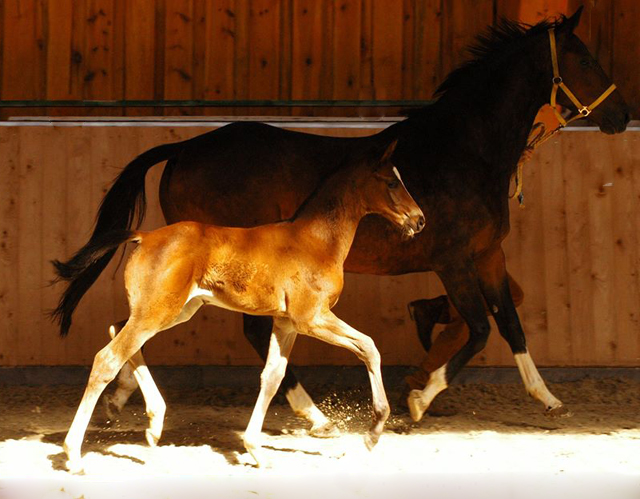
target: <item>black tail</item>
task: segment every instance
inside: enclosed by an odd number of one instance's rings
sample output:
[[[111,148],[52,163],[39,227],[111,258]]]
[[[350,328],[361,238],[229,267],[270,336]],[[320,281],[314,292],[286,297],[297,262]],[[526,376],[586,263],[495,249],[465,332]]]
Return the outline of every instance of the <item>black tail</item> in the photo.
[[[145,179],[147,171],[158,162],[171,159],[183,148],[184,142],[161,145],[143,153],[130,162],[117,177],[102,201],[98,211],[95,227],[88,243],[82,248],[67,262],[53,261],[58,278],[70,282],[63,294],[56,309],[50,314],[60,325],[60,336],[66,336],[70,327],[72,314],[82,297],[96,280],[115,254],[119,245],[133,237],[130,229],[137,215],[136,228],[140,226],[146,212]]]
[[[66,336],[70,328],[72,315],[81,298],[96,280],[114,255],[120,245],[135,239],[135,232],[127,230],[114,231],[94,237],[69,260],[65,263],[58,260],[52,261],[59,280],[64,280],[70,282],[62,295],[56,309],[50,314],[60,325],[60,336]]]

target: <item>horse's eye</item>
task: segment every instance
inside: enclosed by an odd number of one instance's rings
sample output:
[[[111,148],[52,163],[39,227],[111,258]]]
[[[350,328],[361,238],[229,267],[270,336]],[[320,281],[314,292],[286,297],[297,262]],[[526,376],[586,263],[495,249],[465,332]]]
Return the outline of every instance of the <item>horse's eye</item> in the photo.
[[[590,60],[585,58],[580,60],[580,64],[585,67],[591,66],[590,65]]]
[[[388,184],[387,184],[390,189],[395,189],[399,187],[399,181],[397,180],[391,180],[393,181],[389,181]]]

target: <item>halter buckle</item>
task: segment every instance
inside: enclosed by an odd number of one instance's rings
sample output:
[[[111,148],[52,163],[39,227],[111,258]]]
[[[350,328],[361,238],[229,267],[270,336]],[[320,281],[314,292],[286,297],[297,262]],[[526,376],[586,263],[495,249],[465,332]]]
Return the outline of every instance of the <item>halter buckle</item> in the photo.
[[[578,110],[578,112],[584,117],[586,117],[590,115],[591,114],[591,110],[586,106],[585,106]]]
[[[553,84],[558,85],[562,83],[563,81],[562,77],[560,76],[554,76],[552,80]]]

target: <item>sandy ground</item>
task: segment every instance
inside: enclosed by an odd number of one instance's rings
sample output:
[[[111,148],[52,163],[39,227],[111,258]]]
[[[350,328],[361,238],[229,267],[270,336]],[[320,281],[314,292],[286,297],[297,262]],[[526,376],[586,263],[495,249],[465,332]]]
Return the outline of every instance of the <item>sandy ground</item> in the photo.
[[[143,442],[146,419],[139,394],[134,396],[117,421],[107,422],[102,407],[98,406],[83,447],[86,475],[77,477],[65,472],[61,445],[82,393],[82,387],[0,387],[0,497],[77,498],[130,497],[231,497],[387,497],[497,497],[500,491],[511,494],[504,497],[579,497],[606,497],[611,498],[640,497],[640,383],[634,380],[588,380],[552,385],[551,390],[571,408],[573,418],[551,419],[543,415],[540,406],[525,395],[522,385],[456,384],[438,398],[430,413],[417,425],[397,407],[399,392],[388,393],[394,410],[378,446],[369,454],[361,438],[370,421],[369,390],[350,390],[328,386],[316,387],[312,392],[324,412],[340,427],[341,436],[329,440],[308,437],[306,422],[295,417],[279,396],[266,418],[264,443],[272,468],[258,469],[243,448],[241,438],[257,394],[252,390],[235,391],[228,389],[164,390],[168,406],[164,433],[158,447],[150,448]]]

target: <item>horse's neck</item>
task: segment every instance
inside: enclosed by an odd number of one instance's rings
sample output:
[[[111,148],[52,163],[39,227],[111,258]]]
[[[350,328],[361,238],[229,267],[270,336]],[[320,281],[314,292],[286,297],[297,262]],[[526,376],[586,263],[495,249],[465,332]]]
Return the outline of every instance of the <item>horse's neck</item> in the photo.
[[[551,75],[546,79],[544,69],[536,68],[527,61],[512,57],[512,64],[505,61],[504,65],[508,70],[497,71],[473,88],[450,89],[438,103],[446,114],[450,108],[460,109],[457,113],[451,114],[450,118],[458,129],[463,128],[468,133],[457,133],[460,149],[465,150],[472,150],[498,174],[511,176],[526,145],[528,136],[537,114],[548,98],[546,89],[550,87]]]
[[[345,260],[354,238],[357,227],[362,217],[366,215],[366,211],[360,197],[357,180],[351,168],[333,175],[311,196],[296,215],[292,222],[300,232],[302,237],[312,238],[315,246],[322,245],[326,254],[341,262]]]

